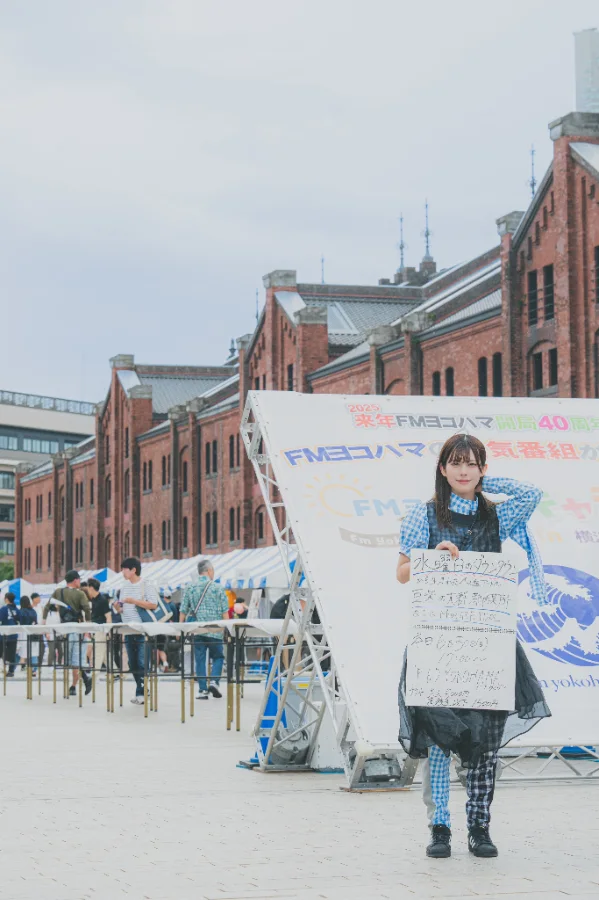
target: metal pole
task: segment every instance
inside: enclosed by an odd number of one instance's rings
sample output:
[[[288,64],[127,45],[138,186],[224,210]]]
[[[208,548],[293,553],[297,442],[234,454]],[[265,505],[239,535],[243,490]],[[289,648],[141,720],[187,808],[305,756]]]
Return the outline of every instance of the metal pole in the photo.
[[[112,629],[107,637],[106,652],[106,696],[107,712],[110,712],[110,705],[109,701],[110,693],[110,677],[112,666]]]
[[[63,638],[63,666],[62,664],[63,672],[63,694],[65,699],[69,699],[68,672],[68,642],[66,634]]]
[[[96,703],[96,654],[95,633],[91,633],[92,649],[92,703]]]
[[[236,684],[235,688],[236,692],[236,731],[240,732],[241,720],[241,684],[240,680],[241,676],[241,644],[240,640],[241,628],[237,627],[235,631],[235,678]]]
[[[226,717],[226,729],[230,731],[234,716],[234,690],[233,686],[234,658],[234,642],[232,637],[227,630],[224,635],[227,640],[226,646],[227,650],[226,659],[227,700]]]
[[[185,634],[183,630],[181,633],[181,721],[183,725],[185,722],[185,677],[184,673],[185,667]]]
[[[79,672],[78,687],[79,707],[82,708],[83,696],[83,668],[82,663],[83,641],[83,637],[80,632],[77,637],[78,637],[79,649]]]
[[[123,685],[123,680],[124,676],[123,667],[124,652],[123,645],[124,638],[123,634],[119,631],[119,648],[120,646],[119,661],[120,665],[119,670],[119,695],[120,707],[122,707],[124,698],[123,694],[124,690]],[[114,679],[113,681],[112,711],[114,712]]]
[[[148,676],[147,672],[148,666],[147,667],[148,655],[148,637],[144,635],[144,718],[148,718],[148,708],[149,704],[148,689]]]

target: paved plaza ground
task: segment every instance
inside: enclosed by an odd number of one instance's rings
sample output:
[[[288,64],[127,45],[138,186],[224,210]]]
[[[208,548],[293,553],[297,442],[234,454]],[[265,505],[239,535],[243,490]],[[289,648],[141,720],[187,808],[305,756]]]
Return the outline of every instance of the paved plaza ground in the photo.
[[[26,701],[24,682],[13,682],[0,700],[0,721],[3,749],[0,795],[0,899],[5,900],[267,900],[378,900],[384,898],[489,898],[549,900],[599,897],[599,784],[501,785],[497,789],[492,833],[501,851],[498,860],[476,861],[466,851],[462,788],[453,789],[454,855],[450,860],[428,861],[423,854],[427,836],[424,809],[417,789],[399,794],[351,795],[338,790],[344,779],[335,775],[262,775],[235,766],[254,752],[250,733],[259,700],[259,687],[249,687],[244,703],[241,733],[225,731],[224,700],[196,703],[196,715],[183,726],[179,720],[179,688],[175,683],[161,687],[159,712],[144,720],[142,708],[131,706],[132,683],[126,683],[124,707],[108,715],[101,692],[94,707],[87,697],[81,710],[75,700],[51,702],[49,682],[42,696]]]

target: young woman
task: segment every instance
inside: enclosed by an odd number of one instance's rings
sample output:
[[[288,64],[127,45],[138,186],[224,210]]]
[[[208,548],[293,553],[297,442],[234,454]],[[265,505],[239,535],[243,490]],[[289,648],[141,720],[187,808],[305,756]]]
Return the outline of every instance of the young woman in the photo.
[[[467,770],[467,817],[469,850],[477,857],[494,857],[499,852],[489,836],[490,808],[493,799],[498,749],[514,737],[529,730],[543,717],[551,715],[535,675],[521,646],[517,641],[515,710],[510,712],[420,707],[407,707],[404,700],[405,664],[399,691],[400,717],[400,741],[410,756],[423,759],[423,796],[428,809],[432,836],[426,852],[428,856],[439,858],[451,856],[451,827],[449,809],[449,781],[450,753],[456,753]],[[486,451],[480,440],[467,434],[457,434],[447,440],[441,450],[436,471],[435,494],[430,502],[416,506],[402,523],[397,579],[406,584],[410,577],[410,553],[414,548],[448,550],[454,558],[466,550],[501,552],[502,542],[511,538],[527,552],[530,572],[531,595],[540,606],[548,602],[541,558],[528,528],[528,522],[543,494],[534,486],[510,479],[487,476]],[[482,492],[507,495],[507,500],[494,504]]]

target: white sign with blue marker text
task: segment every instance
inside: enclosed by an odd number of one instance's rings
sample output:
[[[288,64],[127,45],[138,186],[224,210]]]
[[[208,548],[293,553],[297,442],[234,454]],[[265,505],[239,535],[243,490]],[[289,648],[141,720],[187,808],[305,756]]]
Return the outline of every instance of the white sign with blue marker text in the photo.
[[[415,706],[500,710],[514,710],[517,608],[518,563],[507,554],[465,551],[454,559],[446,550],[414,550],[411,555],[411,593],[407,657],[406,696],[408,705]]]

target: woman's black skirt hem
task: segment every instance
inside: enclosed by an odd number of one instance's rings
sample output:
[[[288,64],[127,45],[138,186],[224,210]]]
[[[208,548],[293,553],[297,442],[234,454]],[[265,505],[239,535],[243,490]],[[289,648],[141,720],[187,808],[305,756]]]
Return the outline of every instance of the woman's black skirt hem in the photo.
[[[407,656],[405,656],[399,690],[400,725],[399,740],[407,754],[412,758],[427,758],[429,746],[437,746],[447,754],[456,753],[465,768],[475,767],[483,754],[499,749],[516,737],[529,731],[543,718],[551,716],[541,688],[523,648],[517,641],[516,656],[515,709],[511,712],[432,707],[408,707],[405,702],[405,685]]]

